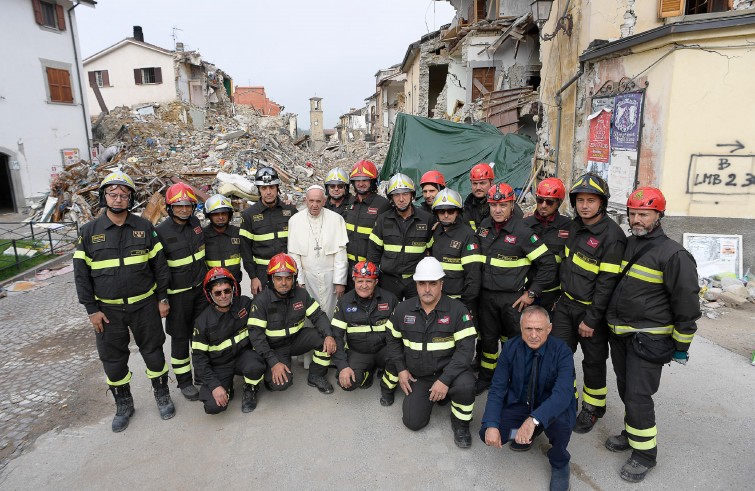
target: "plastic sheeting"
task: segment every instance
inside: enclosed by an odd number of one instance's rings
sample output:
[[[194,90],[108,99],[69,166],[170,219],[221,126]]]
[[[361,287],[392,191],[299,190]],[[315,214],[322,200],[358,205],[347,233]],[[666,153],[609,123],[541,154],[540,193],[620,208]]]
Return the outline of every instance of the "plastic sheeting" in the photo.
[[[481,162],[494,162],[495,182],[508,182],[513,188],[524,188],[530,174],[535,145],[529,138],[515,134],[501,134],[497,128],[487,123],[464,124],[415,116],[399,113],[396,122],[389,149],[379,176],[382,181],[401,171],[413,179],[417,185],[418,196],[422,196],[419,184],[422,174],[433,169],[440,171],[445,177],[448,186],[458,191],[464,199],[471,191],[468,173],[473,166]]]

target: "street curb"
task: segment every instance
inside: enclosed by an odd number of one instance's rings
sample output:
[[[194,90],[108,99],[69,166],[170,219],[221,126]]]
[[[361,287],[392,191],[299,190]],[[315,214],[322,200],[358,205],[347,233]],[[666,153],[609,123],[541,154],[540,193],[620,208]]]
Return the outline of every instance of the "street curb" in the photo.
[[[73,252],[71,252],[49,260],[14,276],[0,281],[0,288],[15,281],[21,280],[27,277],[33,277],[39,271],[46,269],[52,269],[61,263],[71,260],[73,256]]]

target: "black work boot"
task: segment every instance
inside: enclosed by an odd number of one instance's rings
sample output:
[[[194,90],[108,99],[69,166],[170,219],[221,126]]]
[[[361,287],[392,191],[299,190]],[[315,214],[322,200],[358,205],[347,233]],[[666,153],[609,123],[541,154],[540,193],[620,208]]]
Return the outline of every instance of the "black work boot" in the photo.
[[[609,437],[606,441],[604,445],[607,449],[613,452],[623,452],[631,448],[629,444],[627,435],[622,432],[621,434]]]
[[[168,383],[168,378],[167,374],[162,375],[162,376],[152,379],[153,391],[162,420],[168,420],[175,416],[175,408],[171,398]]]
[[[637,483],[642,481],[652,467],[647,466],[635,459],[635,457],[631,456],[621,469],[620,476],[623,480],[634,483]]]
[[[199,391],[195,385],[191,384],[180,388],[181,393],[187,400],[192,401],[197,401],[199,398]]]
[[[391,406],[394,402],[395,398],[395,391],[391,390],[387,390],[381,387],[381,393],[380,402],[381,406],[387,407]]]
[[[469,422],[460,420],[453,415],[451,416],[452,424],[452,428],[454,435],[454,442],[457,447],[464,449],[470,448],[472,443],[472,438],[469,429]]]
[[[257,401],[256,397],[257,387],[247,383],[245,383],[243,388],[243,392],[241,409],[243,413],[247,413],[251,412],[255,409],[257,405]]]
[[[576,433],[581,434],[585,434],[591,431],[598,419],[598,416],[589,404],[584,404],[582,409],[577,417],[576,424],[573,430]]]
[[[309,376],[308,374],[307,384],[312,387],[316,387],[320,392],[325,394],[329,394],[333,393],[333,386],[321,375],[315,375],[310,371]]]
[[[112,431],[117,433],[123,431],[128,427],[130,417],[134,414],[135,410],[132,396],[130,390],[130,384],[127,383],[120,386],[110,386],[109,389],[112,393],[114,397],[116,405],[116,413],[112,422]]]

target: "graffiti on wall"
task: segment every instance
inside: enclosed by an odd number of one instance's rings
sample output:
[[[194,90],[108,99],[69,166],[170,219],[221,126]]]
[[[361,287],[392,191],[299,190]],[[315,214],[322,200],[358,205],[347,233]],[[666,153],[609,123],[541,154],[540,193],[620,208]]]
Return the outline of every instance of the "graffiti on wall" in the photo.
[[[755,155],[707,154],[692,154],[690,158],[687,183],[687,194],[730,195],[744,195],[755,194]]]

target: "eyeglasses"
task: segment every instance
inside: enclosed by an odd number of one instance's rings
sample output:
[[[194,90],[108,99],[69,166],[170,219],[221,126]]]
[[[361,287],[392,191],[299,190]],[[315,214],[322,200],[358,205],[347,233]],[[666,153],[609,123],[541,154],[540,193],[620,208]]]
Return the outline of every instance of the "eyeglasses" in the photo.
[[[557,200],[538,197],[536,197],[536,202],[539,204],[545,203],[549,206],[551,206],[557,203]]]
[[[459,212],[455,209],[441,209],[436,212],[440,215],[453,215]]]
[[[216,290],[212,291],[212,295],[215,297],[219,297],[232,294],[233,290],[230,288],[225,288],[227,289],[220,290]]]
[[[112,193],[106,193],[106,197],[107,196],[113,200],[127,200],[131,197],[130,196],[129,194],[122,194],[114,193],[110,192]]]
[[[330,189],[345,189],[346,186],[343,184],[329,184],[328,187]]]

